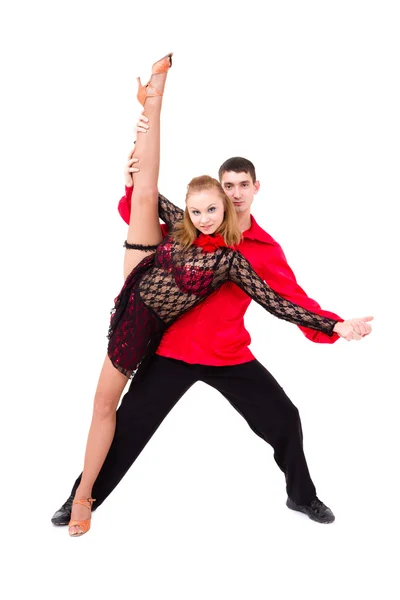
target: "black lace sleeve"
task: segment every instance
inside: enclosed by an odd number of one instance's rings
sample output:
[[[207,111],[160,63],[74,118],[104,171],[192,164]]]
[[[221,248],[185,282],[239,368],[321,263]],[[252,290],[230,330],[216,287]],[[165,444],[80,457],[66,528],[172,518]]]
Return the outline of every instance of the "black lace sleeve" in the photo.
[[[162,195],[159,193],[158,200],[159,216],[162,221],[171,229],[176,222],[182,220],[183,218],[184,211],[175,205]]]
[[[280,318],[295,324],[322,332],[332,336],[333,334],[333,328],[337,321],[328,318],[309,311],[306,309],[287,300],[280,296],[256,274],[250,264],[240,252],[234,252],[229,272],[229,279],[237,285],[248,295],[272,314]]]

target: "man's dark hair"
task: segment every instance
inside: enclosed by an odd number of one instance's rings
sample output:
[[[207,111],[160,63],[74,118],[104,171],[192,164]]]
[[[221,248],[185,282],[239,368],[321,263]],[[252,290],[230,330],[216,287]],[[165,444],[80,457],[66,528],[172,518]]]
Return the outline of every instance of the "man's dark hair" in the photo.
[[[221,182],[222,176],[225,172],[232,171],[237,173],[244,172],[248,173],[251,177],[254,184],[256,181],[256,175],[255,168],[252,162],[242,157],[232,157],[224,162],[220,167],[218,173],[219,179]]]

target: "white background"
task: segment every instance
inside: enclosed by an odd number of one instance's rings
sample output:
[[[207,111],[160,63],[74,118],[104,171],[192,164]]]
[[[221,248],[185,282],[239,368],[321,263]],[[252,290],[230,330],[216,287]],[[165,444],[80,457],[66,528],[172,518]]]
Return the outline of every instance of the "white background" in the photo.
[[[399,147],[399,21],[396,1],[183,2],[140,2],[12,2],[1,14],[2,87],[1,132],[2,354],[2,540],[7,598],[137,598],[141,600],[262,599],[398,598],[399,586],[394,571],[398,558],[398,259]],[[246,318],[255,355],[266,365],[301,411],[309,467],[319,495],[338,517],[332,526],[319,525],[285,507],[284,477],[275,464],[271,450],[216,391],[198,383],[173,410],[117,489],[94,516],[92,531],[81,539],[69,539],[66,528],[53,528],[49,519],[69,494],[72,483],[81,470],[94,390],[105,351],[109,311],[122,283],[123,242],[127,230],[116,209],[123,190],[123,166],[134,137],[134,125],[138,115],[135,76],[147,81],[152,63],[171,50],[175,53],[162,111],[162,160],[160,191],[182,207],[187,182],[196,174],[217,174],[218,166],[230,156],[243,155],[255,163],[261,188],[253,207],[258,222],[281,244],[301,286],[324,307],[348,318],[374,314],[373,334],[360,342],[312,345],[295,326],[279,321],[252,303]]]

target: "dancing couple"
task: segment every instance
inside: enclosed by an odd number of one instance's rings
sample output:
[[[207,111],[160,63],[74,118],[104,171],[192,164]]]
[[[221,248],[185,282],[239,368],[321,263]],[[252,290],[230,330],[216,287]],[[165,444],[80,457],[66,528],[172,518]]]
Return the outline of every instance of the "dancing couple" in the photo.
[[[160,154],[160,116],[165,83],[173,59],[170,54],[153,65],[151,79],[145,86],[139,85],[138,98],[146,112],[139,123],[135,155],[130,157],[126,171],[127,182],[126,196],[120,204],[120,212],[129,210],[129,228],[125,244],[124,267],[125,283],[116,299],[110,322],[108,351],[100,375],[95,395],[93,414],[86,447],[83,472],[75,483],[70,497],[51,519],[55,525],[67,525],[70,536],[80,536],[89,530],[93,502],[100,505],[122,478],[163,420],[182,395],[197,381],[201,380],[218,389],[245,418],[253,430],[274,448],[274,458],[285,475],[288,507],[306,514],[315,521],[326,523],[334,521],[333,513],[318,497],[309,473],[303,449],[301,425],[298,411],[272,376],[254,357],[248,348],[250,340],[244,329],[243,316],[252,298],[273,315],[299,326],[311,340],[328,344],[341,337],[349,341],[370,334],[372,317],[347,320],[320,308],[298,285],[279,245],[258,226],[251,214],[251,203],[259,187],[253,164],[242,158],[230,159],[220,168],[219,181],[207,175],[196,177],[188,183],[185,210],[178,208],[158,193]],[[118,402],[129,378],[132,382],[117,412]],[[209,315],[208,327],[198,327],[201,321]],[[232,309],[235,314],[234,320],[225,318]],[[215,343],[214,335],[219,333],[219,342]],[[160,218],[166,224],[160,228]]]

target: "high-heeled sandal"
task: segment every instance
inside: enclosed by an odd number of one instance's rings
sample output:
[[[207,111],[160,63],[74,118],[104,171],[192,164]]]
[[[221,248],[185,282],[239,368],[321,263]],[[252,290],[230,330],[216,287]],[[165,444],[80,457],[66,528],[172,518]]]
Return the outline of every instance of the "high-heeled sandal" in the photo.
[[[146,85],[142,85],[141,82],[140,77],[137,78],[138,84],[138,88],[137,98],[140,103],[143,107],[147,97],[151,97],[162,96],[163,92],[159,91],[158,89],[154,88],[150,85],[151,77]],[[172,65],[172,57],[173,53],[170,53],[152,65],[152,74],[159,74],[164,73],[168,71]]]
[[[77,537],[82,535],[88,532],[90,528],[91,522],[91,518],[84,520],[70,520],[68,527],[69,535],[72,537]],[[90,510],[92,509],[92,505],[95,499],[91,498],[84,499],[74,500],[72,505],[79,504],[84,506]],[[82,531],[71,533],[70,528],[74,526],[79,526],[82,530]]]

